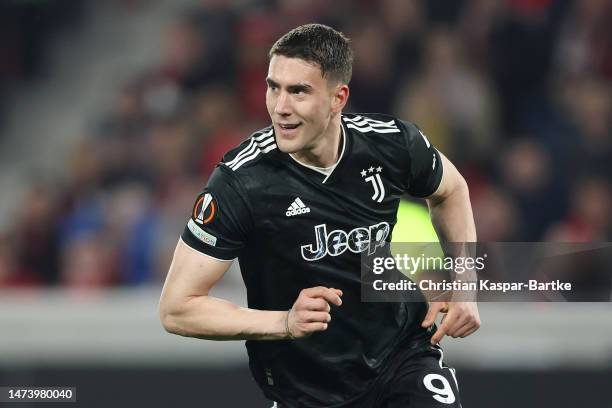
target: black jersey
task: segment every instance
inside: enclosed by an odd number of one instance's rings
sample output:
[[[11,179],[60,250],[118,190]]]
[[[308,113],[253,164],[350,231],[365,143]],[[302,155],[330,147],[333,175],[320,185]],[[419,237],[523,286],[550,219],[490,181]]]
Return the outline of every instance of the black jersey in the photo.
[[[400,197],[406,193],[419,197],[431,195],[441,183],[442,167],[439,154],[415,125],[389,116],[377,114],[343,114],[341,118],[343,136],[341,156],[332,173],[328,175],[297,162],[291,155],[278,151],[272,126],[255,133],[236,148],[226,154],[213,173],[204,192],[199,197],[181,239],[188,245],[209,256],[224,260],[238,258],[246,287],[249,307],[262,310],[289,310],[302,289],[317,286],[335,287],[343,290],[343,305],[332,310],[332,319],[327,330],[299,340],[275,341],[246,341],[252,374],[267,397],[289,406],[310,407],[341,406],[373,387],[396,351],[413,340],[426,344],[432,334],[419,326],[427,311],[426,302],[396,303],[367,303],[360,300],[361,254],[372,253],[391,239]]]

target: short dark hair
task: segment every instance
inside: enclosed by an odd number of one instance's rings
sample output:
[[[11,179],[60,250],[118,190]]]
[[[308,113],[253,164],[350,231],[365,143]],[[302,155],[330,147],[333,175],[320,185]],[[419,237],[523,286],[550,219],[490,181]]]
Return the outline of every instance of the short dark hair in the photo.
[[[352,75],[353,52],[350,46],[350,40],[342,33],[328,26],[320,24],[306,24],[293,29],[281,37],[272,47],[269,52],[270,59],[275,55],[280,55],[291,58],[299,58],[311,63],[315,63],[320,67],[323,77],[348,84]]]

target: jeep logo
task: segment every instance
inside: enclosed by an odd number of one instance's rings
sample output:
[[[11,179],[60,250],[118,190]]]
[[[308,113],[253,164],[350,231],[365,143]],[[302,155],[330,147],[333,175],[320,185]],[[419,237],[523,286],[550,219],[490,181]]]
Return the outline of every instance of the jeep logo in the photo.
[[[341,230],[334,230],[327,234],[326,224],[322,224],[315,226],[315,233],[316,245],[305,245],[301,246],[301,253],[303,258],[307,261],[313,261],[321,259],[327,255],[334,256],[338,256],[345,252],[347,248],[354,253],[360,253],[367,250],[368,255],[373,254],[377,248],[383,246],[391,228],[387,222],[382,222],[368,228],[362,227],[355,228],[348,233]]]

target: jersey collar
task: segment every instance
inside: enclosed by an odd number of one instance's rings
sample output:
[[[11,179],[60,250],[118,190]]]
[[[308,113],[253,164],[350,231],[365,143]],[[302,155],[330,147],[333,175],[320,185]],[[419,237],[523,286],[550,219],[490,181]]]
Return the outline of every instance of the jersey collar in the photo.
[[[344,157],[346,151],[347,145],[347,139],[348,133],[345,129],[345,127],[341,116],[340,120],[342,135],[342,148],[339,156],[337,161],[331,166],[327,168],[322,168],[310,165],[305,164],[294,158],[291,154],[287,154],[291,159],[301,167],[305,168],[317,173],[323,177],[322,184],[326,183],[332,176],[339,165],[342,161]]]

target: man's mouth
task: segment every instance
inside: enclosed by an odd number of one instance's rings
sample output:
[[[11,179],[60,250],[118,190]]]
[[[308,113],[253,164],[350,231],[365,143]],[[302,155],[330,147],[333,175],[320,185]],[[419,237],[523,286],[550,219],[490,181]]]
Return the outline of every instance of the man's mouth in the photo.
[[[301,125],[301,123],[292,124],[286,123],[287,124],[278,123],[279,127],[285,130],[290,130],[295,129]]]

